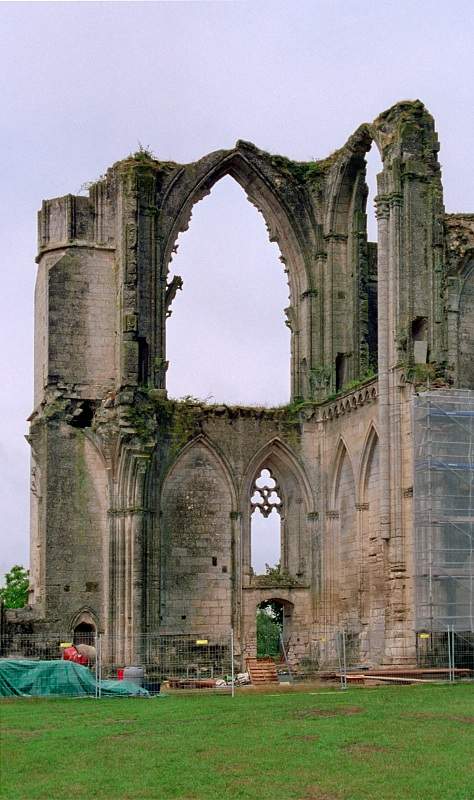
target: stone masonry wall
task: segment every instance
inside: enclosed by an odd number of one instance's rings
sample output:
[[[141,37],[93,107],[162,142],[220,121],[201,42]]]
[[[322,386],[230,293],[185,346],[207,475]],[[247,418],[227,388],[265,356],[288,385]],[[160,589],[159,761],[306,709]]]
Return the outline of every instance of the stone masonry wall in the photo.
[[[232,502],[228,483],[222,473],[222,468],[215,460],[207,447],[197,444],[181,456],[165,482],[161,502],[162,582],[161,625],[165,630],[201,633],[211,629],[214,635],[228,633],[232,623],[232,577],[234,572],[231,527]]]
[[[472,383],[474,216],[444,214],[437,139],[433,119],[420,101],[402,101],[359,128],[344,145],[322,161],[298,162],[266,152],[243,140],[190,164],[163,162],[143,150],[113,165],[85,197],[66,196],[44,202],[39,217],[39,247],[35,315],[35,401],[29,438],[32,448],[32,619],[64,631],[85,617],[102,630],[114,632],[124,643],[121,652],[131,658],[133,636],[160,628],[196,632],[204,626],[217,636],[233,625],[240,654],[253,646],[257,605],[274,598],[283,601],[295,662],[317,648],[329,631],[346,626],[366,661],[403,663],[415,658],[413,576],[413,433],[410,409],[412,394],[432,385],[448,387]],[[180,277],[169,274],[177,237],[187,226],[194,206],[226,174],[236,179],[265,218],[270,240],[278,242],[291,294],[286,315],[291,334],[291,403],[280,409],[232,408],[166,398],[166,321]],[[282,564],[276,575],[254,575],[251,568],[250,490],[263,467],[275,475],[283,497]],[[374,143],[381,157],[377,199],[378,242],[367,243],[365,155]]]

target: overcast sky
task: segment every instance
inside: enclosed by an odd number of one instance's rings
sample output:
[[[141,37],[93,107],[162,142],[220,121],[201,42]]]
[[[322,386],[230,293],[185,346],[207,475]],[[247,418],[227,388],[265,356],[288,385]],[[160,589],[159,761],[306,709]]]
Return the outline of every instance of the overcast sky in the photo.
[[[265,149],[301,160],[323,157],[342,144],[361,122],[368,121],[400,99],[421,98],[435,117],[440,138],[446,210],[474,212],[473,147],[473,0],[416,2],[294,0],[289,2],[47,3],[0,3],[1,169],[1,249],[3,285],[1,295],[0,480],[1,526],[0,574],[16,562],[28,562],[28,447],[23,437],[32,407],[33,295],[35,275],[36,215],[42,199],[78,192],[83,183],[97,178],[110,164],[137,149],[138,141],[151,147],[159,158],[188,162],[244,138]],[[288,293],[276,246],[267,242],[263,220],[229,177],[195,208],[189,232],[180,236],[180,248],[171,268],[185,278],[185,288],[176,298],[169,326],[172,393],[254,402],[283,403],[288,397],[288,333],[282,315]]]

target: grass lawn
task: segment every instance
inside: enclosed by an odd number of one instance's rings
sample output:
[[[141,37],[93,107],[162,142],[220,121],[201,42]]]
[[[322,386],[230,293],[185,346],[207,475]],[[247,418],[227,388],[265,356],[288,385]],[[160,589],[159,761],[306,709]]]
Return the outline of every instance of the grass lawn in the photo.
[[[5,700],[0,702],[2,729],[1,752],[1,798],[19,800],[93,799],[134,800],[158,799],[207,800],[230,798],[266,800],[474,800],[474,685],[353,688],[344,693],[338,691],[259,693],[241,691],[234,699],[224,695],[171,696],[160,699],[129,699]]]

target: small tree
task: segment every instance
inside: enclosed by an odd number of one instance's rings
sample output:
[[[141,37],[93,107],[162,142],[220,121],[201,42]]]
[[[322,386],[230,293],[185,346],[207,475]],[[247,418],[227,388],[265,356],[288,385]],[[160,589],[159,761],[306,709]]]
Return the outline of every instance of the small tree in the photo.
[[[14,565],[11,569],[5,576],[5,586],[0,589],[0,596],[6,608],[22,608],[27,604],[29,583],[29,571],[19,565]]]

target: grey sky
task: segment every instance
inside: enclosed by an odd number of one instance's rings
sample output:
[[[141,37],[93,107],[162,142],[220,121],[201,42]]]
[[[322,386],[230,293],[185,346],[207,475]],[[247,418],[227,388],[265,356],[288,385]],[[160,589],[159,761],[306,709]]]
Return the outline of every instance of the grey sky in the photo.
[[[295,2],[95,3],[0,3],[1,161],[1,245],[3,282],[0,314],[3,379],[0,389],[0,485],[1,523],[0,574],[16,562],[28,562],[28,448],[23,438],[32,404],[32,334],[37,212],[43,198],[78,192],[82,184],[99,176],[112,163],[137,149],[138,140],[152,148],[158,157],[186,162],[245,138],[263,148],[302,160],[323,157],[342,144],[354,129],[400,99],[421,98],[435,117],[440,138],[447,211],[474,211],[473,148],[473,1],[461,0],[451,7],[445,2],[324,1]],[[225,394],[232,362],[240,360],[241,400],[276,402],[284,396],[289,364],[275,365],[275,359],[289,346],[281,315],[286,290],[275,246],[265,245],[263,221],[251,206],[246,207],[241,190],[226,179],[195,210],[189,232],[181,237],[180,251],[172,266],[186,278],[189,293],[196,274],[195,288],[214,300],[193,323],[215,352],[213,381],[205,373],[204,359],[191,358],[193,367],[180,366],[179,313],[194,334],[184,292],[176,298],[170,329],[175,364],[170,376],[175,394]],[[251,298],[243,317],[253,329],[253,358],[231,324],[231,314],[245,298]],[[235,303],[220,307],[219,290],[231,285]],[[203,388],[185,387],[193,372],[204,378]],[[212,333],[203,325],[212,310]]]

